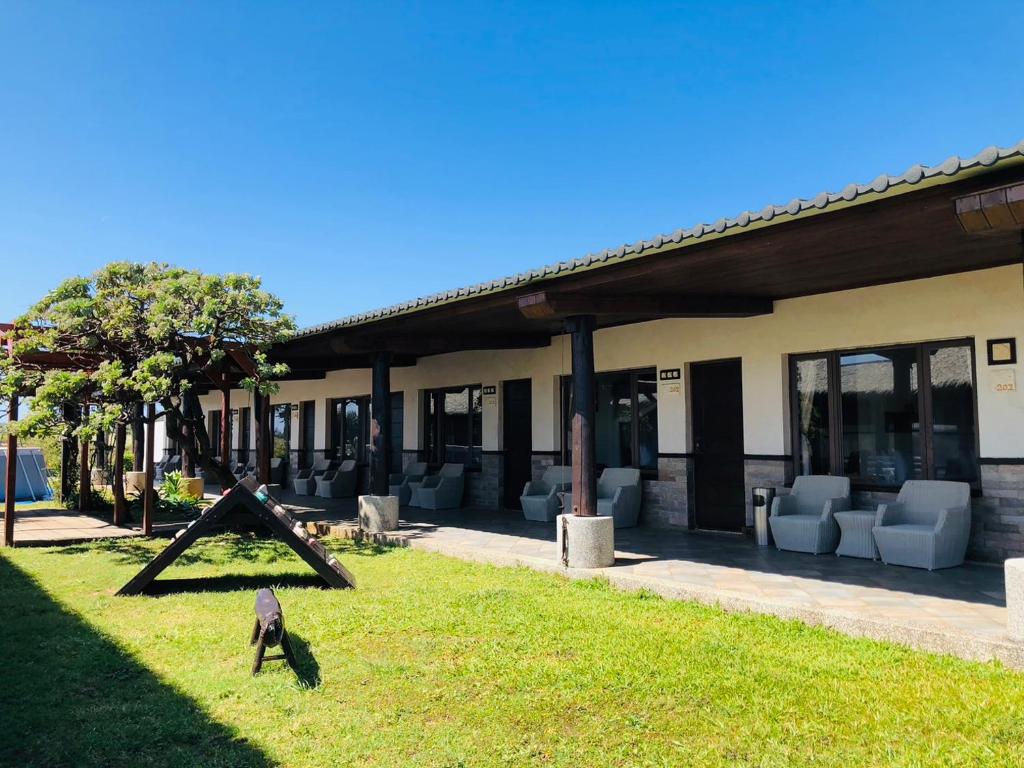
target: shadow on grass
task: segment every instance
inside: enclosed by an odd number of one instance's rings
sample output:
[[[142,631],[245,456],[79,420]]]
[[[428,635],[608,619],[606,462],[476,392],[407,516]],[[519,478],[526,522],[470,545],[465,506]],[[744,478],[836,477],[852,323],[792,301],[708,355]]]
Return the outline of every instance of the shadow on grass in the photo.
[[[280,588],[316,588],[327,589],[328,585],[315,573],[307,574],[287,574],[271,575],[249,574],[230,574],[208,577],[157,579],[148,586],[144,594],[152,596],[161,596],[184,593],[225,592],[244,590],[256,590],[267,587]]]
[[[320,686],[322,682],[320,667],[306,640],[299,635],[289,631],[288,635],[296,661],[296,676],[301,686],[312,689]]]
[[[0,635],[0,658],[4,659],[3,694],[0,698],[0,721],[4,727],[0,745],[0,764],[26,766],[101,766],[124,765],[174,766],[271,766],[274,762],[227,727],[210,719],[196,702],[160,682],[147,668],[50,598],[34,580],[0,556],[0,615],[18,617],[16,621],[6,622]]]

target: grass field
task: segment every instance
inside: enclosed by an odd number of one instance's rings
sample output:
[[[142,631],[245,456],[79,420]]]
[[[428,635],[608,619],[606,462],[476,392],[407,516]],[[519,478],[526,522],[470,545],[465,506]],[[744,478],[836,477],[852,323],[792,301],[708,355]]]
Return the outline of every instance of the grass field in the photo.
[[[729,615],[713,609],[612,590],[600,582],[572,582],[524,570],[487,567],[420,552],[337,545],[337,552],[360,580],[355,592],[312,589],[302,564],[278,543],[226,535],[197,545],[167,574],[166,595],[119,599],[112,594],[163,544],[133,540],[58,548],[16,550],[0,554],[0,764],[15,766],[365,766],[727,766],[1024,766],[1024,676],[1001,668],[933,656],[764,617]],[[299,676],[272,661],[256,679],[248,675],[253,653],[247,644],[255,587],[276,582],[301,665]]]

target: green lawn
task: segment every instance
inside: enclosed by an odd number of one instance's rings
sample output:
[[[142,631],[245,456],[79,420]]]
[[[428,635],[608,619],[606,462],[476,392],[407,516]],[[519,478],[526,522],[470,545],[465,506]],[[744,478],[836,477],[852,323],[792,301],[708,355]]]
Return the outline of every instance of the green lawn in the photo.
[[[410,550],[336,547],[360,582],[355,592],[308,588],[304,566],[279,544],[226,535],[197,545],[164,578],[179,580],[161,597],[117,598],[112,595],[162,543],[134,541],[5,552],[0,557],[0,764],[16,766],[88,765],[239,766],[504,766],[683,766],[1024,765],[1024,674],[923,654],[769,618],[729,615],[713,609],[612,590],[599,582],[573,582],[520,569],[497,569]],[[248,674],[253,655],[247,644],[257,574],[282,585],[278,592],[302,663],[300,677],[273,661],[257,679]]]

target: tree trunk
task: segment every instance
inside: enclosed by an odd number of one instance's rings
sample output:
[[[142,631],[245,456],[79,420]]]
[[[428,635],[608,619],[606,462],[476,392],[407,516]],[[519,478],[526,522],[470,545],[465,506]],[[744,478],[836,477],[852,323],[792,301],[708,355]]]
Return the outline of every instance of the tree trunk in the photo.
[[[165,421],[169,436],[179,441],[184,455],[192,451],[191,460],[205,471],[211,473],[224,490],[234,486],[238,482],[231,471],[230,460],[216,461],[202,415],[202,410],[197,397],[192,391],[183,396],[182,408],[184,412],[177,419],[173,418]],[[167,413],[176,412],[173,404],[166,400],[163,404]],[[192,428],[187,435],[179,426],[184,423],[187,418]]]
[[[126,424],[118,423],[115,429],[115,438],[113,462],[113,471],[112,486],[114,502],[113,522],[115,526],[123,525],[127,508],[125,496],[124,475],[124,456],[126,444]]]

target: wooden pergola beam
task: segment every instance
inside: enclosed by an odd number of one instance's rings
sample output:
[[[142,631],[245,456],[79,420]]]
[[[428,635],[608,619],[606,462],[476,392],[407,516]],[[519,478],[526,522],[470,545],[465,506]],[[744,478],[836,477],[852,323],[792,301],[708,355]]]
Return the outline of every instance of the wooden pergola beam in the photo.
[[[7,437],[7,457],[5,483],[5,493],[3,527],[2,546],[7,547],[13,547],[15,543],[14,534],[15,507],[17,468],[17,439],[15,434],[9,430]],[[18,396],[12,396],[9,403],[9,425],[18,419]]]
[[[551,320],[586,315],[606,317],[613,316],[646,317],[651,318],[748,317],[773,313],[773,301],[767,298],[736,296],[707,296],[627,295],[615,296],[559,293],[547,291],[540,291],[519,296],[516,304],[525,318],[536,320]]]

